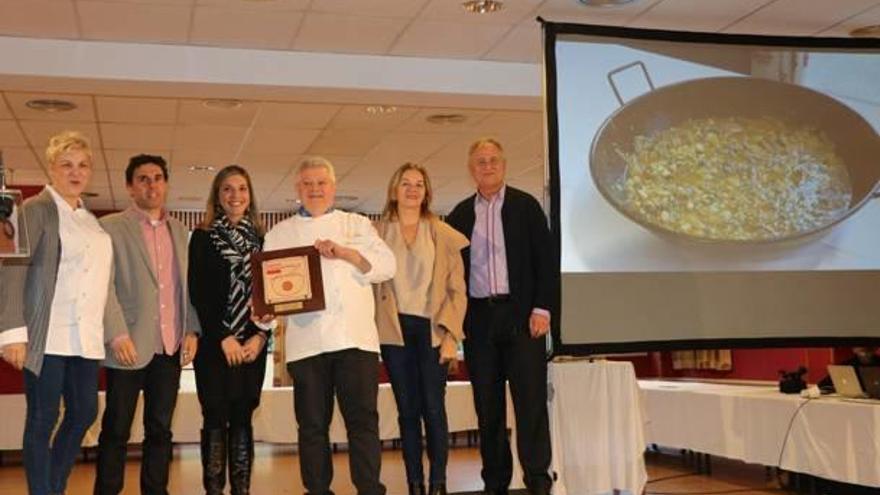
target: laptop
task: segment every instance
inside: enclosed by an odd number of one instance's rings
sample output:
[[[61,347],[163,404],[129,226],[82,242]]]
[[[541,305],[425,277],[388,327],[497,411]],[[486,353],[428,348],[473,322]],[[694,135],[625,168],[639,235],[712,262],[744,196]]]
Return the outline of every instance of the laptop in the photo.
[[[853,366],[845,365],[828,365],[828,372],[830,376],[836,392],[839,396],[851,398],[862,398],[867,397],[862,388]]]
[[[868,397],[875,399],[880,399],[880,366],[869,366],[865,367],[860,367],[858,371],[864,390]]]

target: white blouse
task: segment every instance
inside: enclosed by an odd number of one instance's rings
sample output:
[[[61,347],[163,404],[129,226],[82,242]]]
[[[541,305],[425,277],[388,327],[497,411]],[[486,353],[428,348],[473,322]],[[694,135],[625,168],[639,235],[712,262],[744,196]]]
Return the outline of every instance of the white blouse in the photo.
[[[61,249],[56,285],[51,307],[45,355],[78,356],[89,359],[101,359],[105,358],[103,317],[108,291],[112,261],[112,243],[110,237],[100,226],[94,215],[81,205],[74,210],[51,186],[47,186],[57,206],[59,218],[59,233]]]

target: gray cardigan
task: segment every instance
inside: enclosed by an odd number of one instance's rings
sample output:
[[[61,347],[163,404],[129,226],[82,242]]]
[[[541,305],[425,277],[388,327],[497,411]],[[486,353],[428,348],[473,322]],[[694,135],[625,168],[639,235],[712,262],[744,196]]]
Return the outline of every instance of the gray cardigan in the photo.
[[[61,249],[58,211],[50,192],[44,189],[40,194],[25,201],[22,207],[24,213],[32,251],[29,259],[6,260],[0,268],[0,277],[3,287],[0,303],[0,331],[26,326],[28,335],[27,352],[25,367],[36,375],[40,374],[44,357],[51,308],[55,291]],[[104,322],[122,321],[122,314],[106,305]]]

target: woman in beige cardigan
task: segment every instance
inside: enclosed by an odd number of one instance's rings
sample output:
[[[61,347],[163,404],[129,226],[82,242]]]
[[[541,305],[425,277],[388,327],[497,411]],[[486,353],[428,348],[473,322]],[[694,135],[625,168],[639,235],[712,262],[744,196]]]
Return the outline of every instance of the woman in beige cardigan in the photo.
[[[383,361],[388,371],[397,405],[404,459],[410,495],[424,495],[426,490],[422,462],[422,424],[424,420],[430,469],[428,491],[432,495],[446,495],[446,466],[448,455],[448,430],[445,406],[445,389],[448,368],[456,363],[458,343],[464,338],[462,328],[467,299],[461,250],[468,245],[468,240],[433,214],[430,209],[432,193],[427,171],[419,165],[405,163],[394,173],[389,183],[386,206],[377,227],[379,234],[395,254],[398,269],[394,278],[375,286],[376,315]]]

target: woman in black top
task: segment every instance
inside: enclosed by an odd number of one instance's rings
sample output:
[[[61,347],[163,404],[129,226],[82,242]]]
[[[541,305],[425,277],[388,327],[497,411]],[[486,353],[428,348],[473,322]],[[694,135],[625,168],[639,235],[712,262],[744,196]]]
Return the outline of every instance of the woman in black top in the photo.
[[[230,165],[219,172],[213,181],[203,224],[193,232],[189,247],[189,284],[190,298],[198,314],[203,331],[194,363],[197,391],[203,414],[201,445],[204,488],[209,495],[222,495],[226,477],[226,460],[228,455],[230,483],[233,495],[249,494],[253,452],[252,413],[259,404],[267,357],[266,347],[269,326],[252,322],[250,307],[252,284],[250,256],[262,249],[264,231],[260,223],[248,173],[240,166]]]

